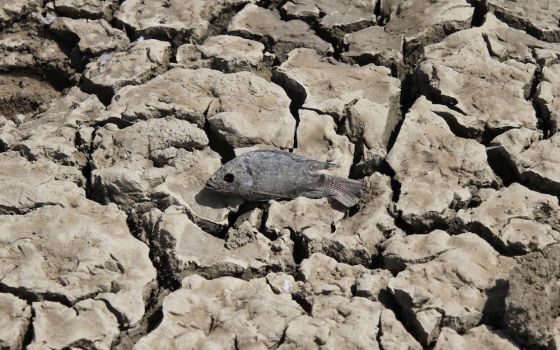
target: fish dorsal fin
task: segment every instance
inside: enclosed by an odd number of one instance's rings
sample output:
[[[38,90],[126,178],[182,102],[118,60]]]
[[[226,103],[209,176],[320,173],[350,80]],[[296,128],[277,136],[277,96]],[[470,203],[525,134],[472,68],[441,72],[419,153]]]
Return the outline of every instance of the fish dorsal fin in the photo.
[[[284,151],[276,150],[256,150],[246,153],[240,157],[249,157],[254,156],[258,154],[265,154],[282,156],[290,158],[295,161],[307,167],[311,171],[324,170],[331,169],[340,168],[340,166],[336,164],[328,162],[324,162],[310,159],[302,155],[297,154]]]
[[[340,168],[340,166],[336,164],[328,162],[324,162],[313,160],[306,159],[306,162],[308,166],[311,171],[322,170],[333,169]]]

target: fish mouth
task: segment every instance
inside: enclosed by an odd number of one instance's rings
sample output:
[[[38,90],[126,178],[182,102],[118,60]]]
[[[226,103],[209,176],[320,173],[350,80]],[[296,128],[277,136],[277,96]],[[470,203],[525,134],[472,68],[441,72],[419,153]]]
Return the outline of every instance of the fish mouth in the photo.
[[[213,190],[217,190],[217,186],[216,186],[213,184],[208,182],[208,183],[205,184],[205,188],[207,188]]]

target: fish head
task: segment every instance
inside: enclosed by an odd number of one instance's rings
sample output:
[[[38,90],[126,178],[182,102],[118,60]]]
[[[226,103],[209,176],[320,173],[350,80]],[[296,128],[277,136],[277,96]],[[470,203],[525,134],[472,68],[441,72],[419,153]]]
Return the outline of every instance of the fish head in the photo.
[[[218,192],[236,194],[240,194],[240,189],[247,180],[248,176],[250,176],[244,168],[237,166],[237,163],[230,163],[225,164],[214,173],[208,180],[205,187]]]

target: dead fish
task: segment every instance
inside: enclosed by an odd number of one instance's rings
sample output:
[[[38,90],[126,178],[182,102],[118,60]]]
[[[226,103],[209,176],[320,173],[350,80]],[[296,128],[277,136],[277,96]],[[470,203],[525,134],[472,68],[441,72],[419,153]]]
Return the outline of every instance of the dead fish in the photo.
[[[309,159],[289,152],[269,150],[258,150],[245,153],[233,159],[225,164],[213,174],[207,182],[206,187],[218,192],[233,195],[252,201],[260,201],[274,199],[291,199],[301,196],[311,198],[330,197],[348,207],[353,206],[358,203],[363,190],[363,185],[361,181],[338,177],[317,172],[320,170],[331,169],[339,167],[338,165]]]

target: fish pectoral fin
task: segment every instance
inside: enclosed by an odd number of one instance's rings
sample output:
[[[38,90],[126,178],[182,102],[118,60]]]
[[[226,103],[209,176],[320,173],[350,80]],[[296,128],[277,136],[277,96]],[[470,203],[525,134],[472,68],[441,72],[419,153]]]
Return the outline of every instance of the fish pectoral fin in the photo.
[[[290,198],[290,197],[280,194],[273,193],[269,192],[263,191],[250,190],[251,193],[257,195],[263,196],[267,196],[271,198],[275,198],[279,199]]]

